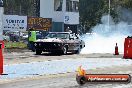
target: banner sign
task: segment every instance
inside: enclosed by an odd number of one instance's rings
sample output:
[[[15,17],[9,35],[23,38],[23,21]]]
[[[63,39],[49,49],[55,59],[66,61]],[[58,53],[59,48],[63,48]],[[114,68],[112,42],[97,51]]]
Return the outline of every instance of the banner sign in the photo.
[[[72,13],[66,12],[64,15],[64,23],[67,24],[73,24],[71,25],[76,24],[78,25],[79,23],[79,13]]]
[[[17,31],[26,31],[27,27],[27,16],[23,16],[13,15],[4,15],[3,18],[3,30]]]
[[[28,17],[28,29],[33,28],[36,30],[42,30],[49,31],[49,30],[52,26],[52,18],[48,18],[34,17]]]

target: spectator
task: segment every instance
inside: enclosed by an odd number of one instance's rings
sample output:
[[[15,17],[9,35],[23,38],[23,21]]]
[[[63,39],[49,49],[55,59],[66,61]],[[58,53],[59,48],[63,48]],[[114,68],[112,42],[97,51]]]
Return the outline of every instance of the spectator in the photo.
[[[36,40],[36,31],[32,28],[33,29],[28,29],[30,30],[29,33],[29,49],[33,51],[34,53],[35,49],[34,43]]]
[[[65,31],[68,32],[72,33],[72,30],[71,32],[70,27],[67,27]]]

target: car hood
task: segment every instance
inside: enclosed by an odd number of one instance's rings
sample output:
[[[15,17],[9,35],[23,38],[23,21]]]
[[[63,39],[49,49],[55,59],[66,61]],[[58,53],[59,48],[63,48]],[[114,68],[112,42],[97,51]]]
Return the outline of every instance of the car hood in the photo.
[[[57,38],[50,38],[46,39],[39,39],[35,41],[37,42],[57,42],[62,43],[64,40]]]

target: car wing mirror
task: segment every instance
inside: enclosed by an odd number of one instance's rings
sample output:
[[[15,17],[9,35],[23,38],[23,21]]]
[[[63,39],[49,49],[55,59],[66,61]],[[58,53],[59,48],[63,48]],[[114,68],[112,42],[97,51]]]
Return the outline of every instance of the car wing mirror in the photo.
[[[74,40],[74,38],[73,34],[71,35],[70,36],[70,40]]]

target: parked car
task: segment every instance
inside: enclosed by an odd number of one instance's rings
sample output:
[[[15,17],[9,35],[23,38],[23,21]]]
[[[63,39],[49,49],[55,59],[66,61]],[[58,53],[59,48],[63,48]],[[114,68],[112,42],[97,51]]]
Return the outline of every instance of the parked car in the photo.
[[[3,35],[3,40],[8,41],[10,41],[10,37],[5,35]]]
[[[3,33],[3,38],[4,40],[9,40],[15,42],[13,41],[19,42],[20,40],[21,37],[22,39],[23,33],[18,31],[14,31],[4,30]],[[8,39],[8,38],[9,38],[10,39]]]
[[[79,37],[75,34],[68,32],[49,32],[47,36],[43,39],[39,39],[34,43],[36,51],[37,56],[38,55],[42,53],[43,52],[49,52],[59,54],[67,54],[67,52],[71,52],[76,54],[81,52],[80,51],[84,46],[85,48],[85,44],[83,40],[79,39]]]

